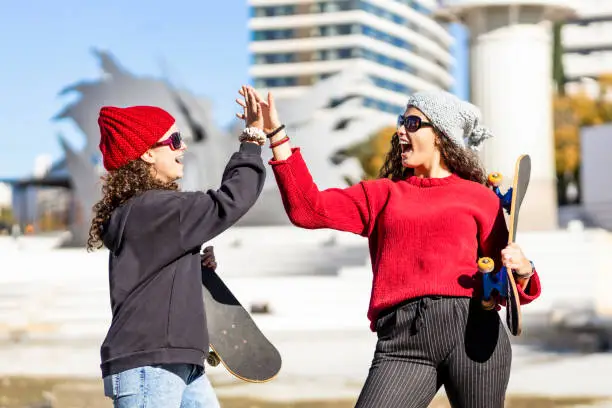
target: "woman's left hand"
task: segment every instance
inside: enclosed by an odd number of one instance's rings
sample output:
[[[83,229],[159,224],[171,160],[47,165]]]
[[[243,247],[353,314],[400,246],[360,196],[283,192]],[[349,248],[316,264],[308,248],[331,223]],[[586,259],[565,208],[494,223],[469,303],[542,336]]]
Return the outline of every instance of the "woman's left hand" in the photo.
[[[529,260],[525,256],[522,250],[519,245],[515,243],[511,243],[505,248],[501,252],[503,265],[508,269],[515,271],[518,275],[525,276],[529,276],[532,271],[532,266]]]
[[[203,252],[201,255],[201,263],[202,267],[207,268],[209,268],[213,270],[216,270],[217,266],[216,257],[215,259],[214,251],[212,246],[209,246],[204,248]]]
[[[243,96],[245,100],[237,99],[235,100],[243,109],[243,114],[236,114],[237,117],[244,120],[247,127],[253,127],[264,130],[265,119],[264,116],[264,111],[258,100],[259,96],[252,87],[244,85],[239,91],[239,94]]]

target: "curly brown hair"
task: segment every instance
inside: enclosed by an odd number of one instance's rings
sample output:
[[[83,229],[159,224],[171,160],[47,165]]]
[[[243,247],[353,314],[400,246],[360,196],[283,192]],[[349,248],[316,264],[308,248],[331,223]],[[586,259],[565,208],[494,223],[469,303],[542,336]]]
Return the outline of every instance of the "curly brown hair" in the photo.
[[[441,154],[443,160],[449,171],[464,179],[473,181],[482,184],[486,184],[487,180],[485,171],[477,155],[472,151],[458,145],[451,140],[436,129],[434,129],[436,136],[435,142]],[[410,176],[414,175],[414,169],[402,167],[401,148],[398,135],[394,133],[391,140],[391,148],[386,155],[384,163],[379,172],[379,178],[405,179]]]
[[[137,159],[114,171],[110,172],[102,178],[103,183],[102,190],[103,198],[92,207],[95,214],[92,220],[87,245],[87,250],[90,251],[103,247],[103,232],[104,226],[110,218],[113,211],[131,198],[150,190],[178,190],[178,185],[176,182],[164,183],[156,179],[153,175],[151,169],[151,165],[142,160]]]

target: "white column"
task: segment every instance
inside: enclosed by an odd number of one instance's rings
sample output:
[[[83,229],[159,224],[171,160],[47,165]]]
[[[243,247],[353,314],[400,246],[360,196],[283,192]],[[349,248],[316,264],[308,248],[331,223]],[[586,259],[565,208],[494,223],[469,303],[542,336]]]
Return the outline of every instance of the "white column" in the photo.
[[[519,230],[532,230],[553,229],[557,227],[557,203],[553,132],[552,103],[553,82],[552,77],[552,44],[550,24],[539,19],[545,9],[532,7],[522,11],[517,5],[503,8],[474,8],[465,17],[471,33],[471,72],[472,102],[479,106],[483,114],[484,124],[491,128],[495,137],[486,141],[481,156],[488,172],[501,171],[506,182],[511,182],[516,158],[526,152],[532,159],[531,183],[521,213]]]

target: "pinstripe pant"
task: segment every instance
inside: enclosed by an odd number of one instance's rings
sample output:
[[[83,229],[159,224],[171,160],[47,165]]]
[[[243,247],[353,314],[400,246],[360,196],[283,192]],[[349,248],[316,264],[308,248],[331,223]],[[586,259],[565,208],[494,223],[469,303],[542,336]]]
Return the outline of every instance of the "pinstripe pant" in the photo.
[[[356,408],[427,408],[442,384],[453,408],[503,408],[509,378],[512,355],[510,341],[497,312],[483,310],[478,301],[465,298],[426,297],[412,300],[393,310],[383,313],[376,322],[378,341],[369,374],[356,404]]]

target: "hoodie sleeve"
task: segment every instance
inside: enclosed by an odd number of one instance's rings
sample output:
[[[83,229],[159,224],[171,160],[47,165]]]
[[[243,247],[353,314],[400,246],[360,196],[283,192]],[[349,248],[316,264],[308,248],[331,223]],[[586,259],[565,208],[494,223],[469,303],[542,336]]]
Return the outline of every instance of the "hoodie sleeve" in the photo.
[[[263,188],[265,180],[265,169],[261,154],[261,146],[251,143],[242,143],[238,152],[234,153],[227,164],[223,174],[220,188],[216,190],[209,190],[205,192],[188,192],[180,195],[180,235],[181,247],[186,251],[199,247],[204,243],[215,237],[236,223],[255,203]]]

